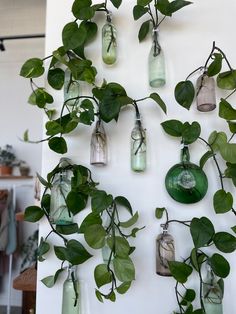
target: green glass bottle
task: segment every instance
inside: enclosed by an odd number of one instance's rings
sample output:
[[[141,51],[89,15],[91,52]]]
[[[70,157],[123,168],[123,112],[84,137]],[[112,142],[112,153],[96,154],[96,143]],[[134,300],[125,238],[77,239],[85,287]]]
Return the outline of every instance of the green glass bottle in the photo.
[[[165,85],[166,81],[165,74],[165,63],[163,51],[159,43],[158,38],[158,30],[154,28],[153,33],[153,42],[150,53],[149,54],[148,66],[149,70],[149,85],[152,87],[157,88]]]
[[[102,54],[103,62],[106,64],[111,65],[115,63],[117,59],[117,40],[116,42],[117,33],[116,29],[112,23],[111,11],[107,15],[107,20],[105,25],[103,26],[102,31]]]
[[[165,185],[168,192],[171,197],[178,202],[188,204],[195,203],[201,200],[205,195],[207,191],[208,187],[208,181],[206,175],[202,169],[198,166],[190,162],[190,158],[188,146],[185,145],[181,151],[181,162],[173,166],[168,172],[165,179]]]
[[[64,91],[64,103],[66,100],[66,104],[69,106],[74,106],[78,104],[79,103],[79,99],[72,99],[78,97],[80,94],[81,93],[80,86],[79,82],[73,79],[71,72],[69,69],[66,69],[65,72]],[[72,100],[69,100],[70,99]]]
[[[68,276],[63,285],[63,291],[62,310],[62,314],[82,314],[81,307],[81,299],[80,286],[79,281],[77,277],[77,271],[76,266],[69,266],[68,271]]]
[[[211,265],[207,265],[207,275],[205,281],[204,279],[203,288],[203,302],[206,314],[223,314],[223,306],[222,302],[223,298],[223,293],[217,281],[217,279],[212,270],[210,266]]]
[[[135,125],[131,133],[131,169],[136,172],[141,172],[145,171],[146,167],[146,136],[145,129],[143,129],[141,119],[139,114],[137,117],[136,115]]]

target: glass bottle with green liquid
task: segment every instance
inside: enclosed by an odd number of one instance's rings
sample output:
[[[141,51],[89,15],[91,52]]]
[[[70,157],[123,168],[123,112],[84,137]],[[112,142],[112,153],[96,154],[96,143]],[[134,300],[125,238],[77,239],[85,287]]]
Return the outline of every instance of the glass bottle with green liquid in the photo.
[[[117,32],[115,27],[112,23],[112,14],[109,10],[106,18],[106,22],[102,29],[102,54],[103,62],[108,65],[111,65],[115,63],[117,59]]]

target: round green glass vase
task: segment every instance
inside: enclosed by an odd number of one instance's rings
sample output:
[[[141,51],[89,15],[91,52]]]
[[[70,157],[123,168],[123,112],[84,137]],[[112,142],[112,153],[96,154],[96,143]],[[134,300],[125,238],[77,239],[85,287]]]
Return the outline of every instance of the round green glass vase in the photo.
[[[198,202],[203,199],[207,192],[208,186],[208,180],[206,175],[202,169],[198,166],[190,162],[190,157],[189,153],[188,146],[184,146],[181,152],[181,162],[171,167],[166,176],[165,180],[165,184],[167,191],[172,198],[178,202],[186,204],[190,204]]]

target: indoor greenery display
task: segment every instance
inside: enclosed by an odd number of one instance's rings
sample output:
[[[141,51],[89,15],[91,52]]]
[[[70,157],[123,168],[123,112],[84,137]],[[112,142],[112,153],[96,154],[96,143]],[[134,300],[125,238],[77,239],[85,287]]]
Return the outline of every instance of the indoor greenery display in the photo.
[[[134,213],[129,202],[125,197],[121,196],[114,197],[104,191],[97,188],[98,183],[94,182],[92,178],[91,171],[85,167],[67,162],[63,167],[59,163],[47,176],[46,180],[39,176],[40,181],[45,187],[41,202],[41,207],[33,206],[27,207],[25,211],[25,220],[31,222],[38,222],[42,217],[46,217],[51,228],[51,230],[45,238],[41,237],[38,252],[38,260],[42,263],[45,259],[45,255],[49,250],[53,250],[55,255],[61,262],[61,266],[54,274],[41,280],[48,287],[52,287],[56,282],[60,273],[64,270],[65,261],[71,265],[79,265],[87,261],[92,256],[82,244],[77,239],[68,239],[66,235],[71,235],[82,234],[90,247],[94,249],[101,249],[106,245],[109,249],[109,253],[108,262],[97,265],[94,271],[94,276],[97,287],[96,294],[98,300],[102,302],[103,298],[115,301],[116,297],[115,292],[123,294],[129,289],[132,282],[135,278],[135,268],[132,260],[130,256],[135,249],[127,240],[131,237],[136,237],[136,233],[143,228],[132,227],[138,221],[138,212]],[[71,183],[71,190],[65,199],[68,211],[72,215],[76,215],[86,208],[90,199],[91,201],[91,211],[83,220],[80,224],[74,223],[63,225],[53,225],[50,218],[50,201],[51,197],[50,193],[54,176],[64,170],[73,172]],[[50,234],[56,234],[61,240],[62,246],[53,246],[50,242]],[[121,221],[121,206],[128,211],[130,218],[125,221]],[[109,225],[105,225],[103,218],[106,212],[110,219]],[[105,293],[102,287],[107,284],[111,285],[109,291]]]

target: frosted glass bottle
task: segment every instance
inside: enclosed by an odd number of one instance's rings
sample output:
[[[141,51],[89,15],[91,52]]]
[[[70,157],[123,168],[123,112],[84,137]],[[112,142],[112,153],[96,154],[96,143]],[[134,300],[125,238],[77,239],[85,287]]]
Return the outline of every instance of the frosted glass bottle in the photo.
[[[158,33],[157,29],[153,29],[153,42],[150,53],[149,54],[148,66],[149,74],[149,84],[150,86],[155,88],[159,87],[164,86],[166,82],[165,71],[165,63],[164,54],[158,40]]]
[[[223,306],[222,302],[223,298],[223,294],[221,289],[218,283],[217,284],[217,279],[212,270],[210,266],[211,265],[207,265],[207,275],[205,281],[204,279],[203,288],[203,301],[205,309],[205,313],[208,314],[223,314]]]
[[[143,129],[140,117],[137,117],[135,121],[135,125],[131,133],[131,169],[136,172],[141,172],[145,171],[146,167],[146,134],[144,129]]]
[[[168,262],[170,261],[174,261],[175,259],[175,250],[174,241],[173,237],[169,234],[168,233],[168,227],[165,223],[160,226],[163,228],[163,232],[157,237],[156,242],[156,272],[158,275],[165,276],[172,276],[170,271],[169,268]]]
[[[79,103],[79,99],[68,100],[79,96],[81,92],[79,82],[73,79],[71,72],[69,69],[66,69],[65,72],[64,91],[64,102],[67,101],[66,104],[69,106],[73,106],[78,104]]]
[[[105,131],[102,120],[98,120],[96,123],[94,130],[92,134],[90,148],[90,163],[91,165],[104,166],[107,164],[107,139]]]
[[[196,87],[196,93],[197,109],[200,111],[204,112],[208,112],[214,110],[216,107],[216,102],[215,85],[215,81],[213,77],[206,76],[208,75],[204,73],[204,74],[200,76],[197,80]]]
[[[68,177],[67,171],[63,170],[61,172],[56,174],[53,182],[51,192],[50,213],[50,220],[53,224],[60,225],[64,225],[73,223],[73,217],[72,213],[69,212],[66,203],[66,198],[71,189],[71,183]]]
[[[111,65],[115,63],[117,59],[117,43],[116,39],[117,37],[117,33],[116,29],[112,23],[111,15],[110,11],[107,15],[107,20],[105,25],[103,26],[102,31],[102,54],[103,62],[106,64]]]
[[[68,276],[63,285],[63,289],[62,310],[62,314],[82,314],[81,308],[81,299],[80,286],[79,281],[77,277],[77,271],[76,266],[69,266],[68,271]],[[76,298],[76,291],[78,295],[77,296]]]

